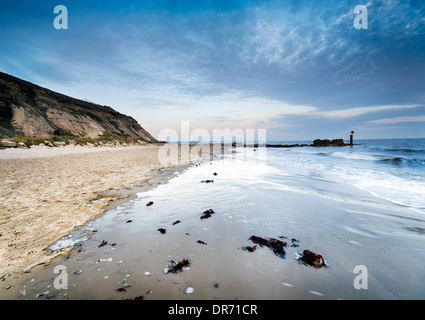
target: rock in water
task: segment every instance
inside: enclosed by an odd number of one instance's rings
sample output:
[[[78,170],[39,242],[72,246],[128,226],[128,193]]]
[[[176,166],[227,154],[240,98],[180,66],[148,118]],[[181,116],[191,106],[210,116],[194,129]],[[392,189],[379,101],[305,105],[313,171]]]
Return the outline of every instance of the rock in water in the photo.
[[[344,146],[345,144],[343,139],[333,139],[331,142],[332,146]]]
[[[324,140],[318,139],[317,139],[313,141],[313,146],[329,146],[331,145],[331,141],[327,139],[322,139]]]

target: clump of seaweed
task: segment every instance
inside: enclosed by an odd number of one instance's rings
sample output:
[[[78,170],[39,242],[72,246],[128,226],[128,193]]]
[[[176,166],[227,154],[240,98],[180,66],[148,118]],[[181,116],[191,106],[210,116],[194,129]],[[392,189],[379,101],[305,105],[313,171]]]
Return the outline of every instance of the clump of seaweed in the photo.
[[[284,249],[287,245],[287,243],[277,239],[273,238],[264,238],[257,236],[253,235],[248,239],[250,240],[261,247],[265,246],[272,250],[274,254],[281,258],[285,258],[286,253]]]
[[[304,250],[302,254],[298,254],[298,258],[297,261],[316,268],[327,267],[328,265],[324,259],[322,255],[313,252],[309,250]]]
[[[190,260],[185,258],[177,263],[173,260],[170,261],[170,265],[166,268],[164,269],[164,273],[166,274],[170,272],[173,273],[177,273],[184,270],[188,270],[189,269],[191,264]]]
[[[213,210],[214,209],[209,209],[205,211],[204,211],[200,218],[201,219],[206,219],[211,217],[211,215],[215,213]]]

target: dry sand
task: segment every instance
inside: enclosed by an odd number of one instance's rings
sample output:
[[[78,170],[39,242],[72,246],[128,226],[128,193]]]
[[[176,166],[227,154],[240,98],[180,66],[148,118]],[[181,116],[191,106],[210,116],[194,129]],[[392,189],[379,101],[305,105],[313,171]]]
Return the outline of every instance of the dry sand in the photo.
[[[72,147],[54,148],[35,147],[27,150],[12,149],[0,150],[0,279],[4,280],[8,277],[21,273],[36,265],[45,263],[56,256],[47,253],[46,248],[53,242],[68,234],[77,227],[103,213],[114,200],[126,198],[136,193],[139,188],[148,187],[152,183],[152,170],[161,170],[162,166],[158,159],[159,145],[149,145],[137,147],[103,148]],[[106,197],[106,201],[91,201]]]

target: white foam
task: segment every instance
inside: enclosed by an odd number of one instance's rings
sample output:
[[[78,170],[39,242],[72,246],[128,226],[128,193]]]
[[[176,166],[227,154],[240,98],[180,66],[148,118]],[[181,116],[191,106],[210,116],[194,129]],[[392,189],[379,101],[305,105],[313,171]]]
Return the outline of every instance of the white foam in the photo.
[[[425,184],[424,182],[409,180],[394,176],[389,174],[379,173],[373,173],[365,176],[358,176],[354,184],[358,188],[366,191],[377,197],[387,200],[399,205],[411,207],[417,209],[425,209]]]
[[[374,161],[378,159],[377,157],[371,155],[358,153],[354,153],[338,152],[334,152],[329,154],[331,156],[340,158],[356,160],[365,160]]]
[[[398,170],[376,164],[375,160],[380,160],[380,156],[362,153],[355,153],[340,151],[328,152],[326,157],[317,157],[317,151],[294,149],[294,151],[286,154],[269,152],[272,161],[280,167],[283,162],[285,165],[285,171],[289,169],[288,162],[291,166],[291,172],[296,172],[302,175],[305,172],[320,172],[321,178],[325,180],[342,182],[368,192],[375,197],[386,200],[398,205],[409,207],[417,211],[425,214],[425,181],[423,177],[419,177],[411,172],[406,170]],[[342,162],[338,159],[357,160],[374,160],[374,162],[367,163],[365,162],[351,162],[347,165],[346,161]],[[318,195],[326,197],[327,192]],[[315,191],[307,188],[306,191]],[[332,197],[338,195],[332,194]]]
[[[50,250],[53,251],[81,245],[82,243],[88,239],[89,238],[82,238],[75,240],[72,239],[68,237],[66,237],[54,243],[50,246]]]

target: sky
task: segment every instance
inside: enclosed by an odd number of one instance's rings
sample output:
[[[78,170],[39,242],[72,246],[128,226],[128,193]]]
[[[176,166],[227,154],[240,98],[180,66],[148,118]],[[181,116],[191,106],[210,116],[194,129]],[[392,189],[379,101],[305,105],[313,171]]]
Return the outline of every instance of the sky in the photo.
[[[355,138],[425,138],[425,1],[379,0],[332,1],[318,0],[251,1],[233,0],[167,0],[120,1],[102,0],[46,0],[40,1],[0,0],[0,71],[7,73],[69,96],[109,106],[136,119],[143,127],[156,137],[166,128],[181,133],[181,121],[189,121],[190,129],[267,130],[267,141],[283,141],[344,138],[348,140],[351,131],[355,130]],[[61,13],[53,13],[57,4],[67,7],[68,29],[56,29],[53,22]],[[355,29],[354,22],[363,12],[353,12],[358,4],[367,9],[367,29]],[[366,18],[361,21],[365,27]]]

